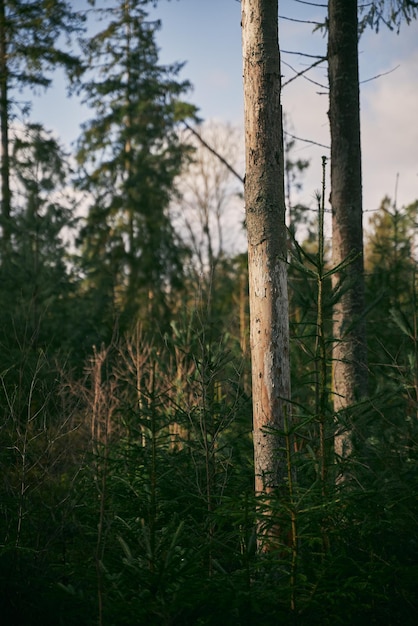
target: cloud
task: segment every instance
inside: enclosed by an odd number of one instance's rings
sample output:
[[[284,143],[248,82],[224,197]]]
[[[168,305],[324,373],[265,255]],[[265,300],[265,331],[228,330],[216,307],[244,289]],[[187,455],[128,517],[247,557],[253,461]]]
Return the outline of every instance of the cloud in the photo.
[[[403,38],[398,37],[392,33],[373,35],[361,42],[362,52],[360,58],[362,77],[368,78],[381,73],[380,78],[361,84],[361,121],[363,176],[363,204],[365,211],[377,210],[385,194],[394,197],[398,173],[398,206],[409,204],[418,198],[418,128],[416,111],[418,102],[418,83],[416,79],[418,63],[418,45],[417,28],[410,27]],[[283,110],[289,115],[296,136],[329,146],[328,104],[326,66],[309,73],[309,77],[324,86],[315,85],[300,77],[283,89]],[[303,142],[296,142],[294,158],[311,158],[311,165],[304,178],[304,188],[297,200],[312,206],[314,194],[321,186],[321,156],[330,154],[326,149]],[[284,83],[292,75],[292,71],[285,69]],[[392,72],[382,75],[395,68]]]
[[[418,62],[418,50],[413,54],[399,60],[400,65],[395,71],[363,87],[362,106],[362,125],[363,171],[365,208],[374,209],[378,207],[381,200],[386,193],[394,198],[397,173],[399,174],[398,205],[409,204],[418,198],[418,126],[416,120],[416,115],[418,100],[418,83],[414,79]]]

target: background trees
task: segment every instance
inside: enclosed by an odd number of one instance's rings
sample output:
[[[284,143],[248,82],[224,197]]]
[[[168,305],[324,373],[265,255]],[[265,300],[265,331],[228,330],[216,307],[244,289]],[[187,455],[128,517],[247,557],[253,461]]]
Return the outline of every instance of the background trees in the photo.
[[[27,115],[10,136],[8,157],[12,195],[9,245],[0,268],[0,592],[3,621],[9,624],[193,625],[252,624],[415,624],[418,602],[415,580],[417,556],[417,356],[415,258],[416,201],[403,208],[385,198],[368,225],[365,250],[370,402],[354,405],[361,437],[353,437],[343,480],[336,483],[332,449],[335,426],[331,395],[332,306],[345,290],[332,290],[333,267],[324,234],[327,188],[324,180],[314,212],[291,202],[291,239],[285,240],[283,170],[288,174],[287,198],[293,199],[292,172],[305,172],[306,162],[288,142],[285,156],[281,151],[277,31],[269,3],[263,3],[273,53],[267,71],[275,97],[251,104],[248,114],[270,110],[274,121],[260,126],[274,142],[249,155],[246,180],[247,222],[251,243],[250,261],[259,260],[262,272],[250,272],[261,279],[272,318],[287,304],[283,284],[287,264],[290,296],[290,346],[293,390],[291,421],[287,369],[277,373],[272,403],[262,401],[274,417],[273,429],[260,427],[255,443],[268,439],[267,464],[256,468],[261,495],[255,497],[250,372],[247,352],[248,296],[246,259],[225,243],[237,233],[226,218],[241,192],[216,152],[236,169],[233,133],[222,137],[197,127],[213,151],[193,142],[182,121],[195,117],[195,108],[187,104],[187,83],[179,79],[178,65],[160,65],[156,41],[156,25],[147,14],[147,3],[113,2],[109,11],[87,13],[93,21],[83,45],[83,62],[93,62],[79,85],[93,113],[81,132],[77,161],[63,149],[59,139]],[[287,367],[287,352],[277,344],[272,353]],[[287,313],[281,312],[282,341],[287,342]],[[28,3],[7,4],[23,12]]]
[[[182,65],[159,66],[155,37],[158,22],[149,21],[142,3],[118,2],[109,11],[110,20],[103,30],[84,43],[87,67],[100,67],[84,83],[85,100],[98,116],[86,123],[79,143],[78,161],[82,166],[80,185],[91,194],[89,213],[81,235],[83,250],[83,264],[91,285],[108,294],[106,308],[110,317],[121,316],[122,327],[140,310],[157,313],[161,319],[170,291],[181,285],[183,251],[178,244],[167,210],[174,179],[179,174],[188,150],[179,138],[178,123],[194,115],[194,108],[181,100],[191,85],[176,78]]]
[[[48,73],[58,65],[62,66],[74,77],[80,69],[80,60],[68,50],[69,37],[82,28],[82,20],[65,0],[46,1],[35,3],[24,0],[13,2],[2,0],[0,6],[0,128],[2,152],[1,171],[2,205],[2,245],[8,247],[12,228],[12,210],[10,152],[10,128],[17,102],[14,96],[16,89],[24,89],[47,88],[52,81]],[[60,47],[59,37],[66,38],[67,46]]]

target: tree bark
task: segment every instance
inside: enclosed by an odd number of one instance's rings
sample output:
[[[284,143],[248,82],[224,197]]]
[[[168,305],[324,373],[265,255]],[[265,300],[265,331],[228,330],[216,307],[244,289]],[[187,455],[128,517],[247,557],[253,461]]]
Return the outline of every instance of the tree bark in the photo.
[[[281,84],[278,36],[278,0],[242,0],[242,30],[246,158],[245,199],[248,242],[250,321],[250,337],[252,368],[253,428],[256,493],[267,496],[278,489],[287,475],[286,448],[283,435],[289,412],[290,386],[288,309],[287,280],[282,119],[280,96]],[[271,520],[266,520],[259,528],[259,546],[265,545],[264,537],[272,532]]]
[[[331,138],[331,189],[333,266],[338,266],[351,257],[351,262],[333,276],[333,287],[339,296],[334,306],[333,319],[334,344],[333,349],[333,388],[335,412],[340,414],[342,421],[338,423],[335,438],[335,451],[337,456],[343,458],[351,452],[351,435],[354,431],[353,417],[346,409],[367,395],[367,360],[364,312],[365,308],[363,254],[362,193],[358,53],[358,33],[357,0],[329,0],[328,70],[329,74],[329,114]]]
[[[1,211],[2,243],[2,261],[4,261],[10,239],[10,207],[11,203],[10,180],[9,136],[8,68],[7,63],[7,32],[6,23],[5,4],[4,0],[0,0],[0,125],[1,147],[1,164],[0,168],[1,190]]]

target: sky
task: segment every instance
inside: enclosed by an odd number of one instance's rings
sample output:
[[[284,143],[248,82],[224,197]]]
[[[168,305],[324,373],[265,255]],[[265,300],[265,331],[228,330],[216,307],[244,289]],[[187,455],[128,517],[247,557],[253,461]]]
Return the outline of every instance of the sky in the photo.
[[[378,34],[368,31],[362,36],[359,45],[361,92],[361,125],[363,168],[363,204],[366,225],[370,213],[378,208],[384,196],[389,195],[401,207],[418,199],[418,20],[410,25],[403,24],[399,35],[383,27]],[[241,6],[239,0],[160,0],[151,14],[161,20],[162,26],[157,38],[161,63],[185,62],[181,77],[190,81],[194,87],[188,99],[198,106],[200,118],[243,126],[243,98],[240,14]],[[314,205],[315,192],[321,187],[321,156],[329,154],[329,139],[325,64],[307,74],[317,85],[301,77],[286,85],[287,81],[304,68],[310,60],[293,52],[317,55],[326,54],[326,39],[320,31],[313,32],[314,24],[296,20],[322,21],[327,9],[292,0],[279,0],[279,29],[283,83],[282,103],[291,132],[296,136],[310,141],[298,141],[295,147],[294,158],[310,159],[310,164],[303,181],[303,189],[298,200]],[[51,90],[35,101],[32,117],[44,122],[46,127],[57,132],[64,142],[70,144],[79,135],[79,125],[91,113],[75,99],[68,99],[63,80],[59,79]],[[87,0],[74,0],[75,5],[80,6]],[[325,5],[327,0],[318,0]]]

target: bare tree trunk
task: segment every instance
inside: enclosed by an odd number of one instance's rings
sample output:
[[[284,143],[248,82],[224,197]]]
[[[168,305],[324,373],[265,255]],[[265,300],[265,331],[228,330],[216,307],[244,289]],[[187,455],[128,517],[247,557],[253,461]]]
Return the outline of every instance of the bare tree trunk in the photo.
[[[289,412],[290,386],[287,277],[282,120],[280,97],[281,83],[278,38],[278,0],[242,0],[242,34],[244,79],[246,162],[245,197],[248,244],[250,321],[250,338],[252,365],[253,427],[255,471],[255,489],[257,494],[269,495],[280,487],[287,476],[286,446],[282,435]],[[264,536],[278,533],[268,515],[265,524],[259,526],[259,548],[265,549]]]
[[[353,431],[352,417],[345,410],[367,394],[367,360],[364,312],[365,308],[363,254],[362,197],[358,57],[358,24],[356,0],[329,0],[329,28],[328,55],[330,102],[329,114],[331,137],[331,185],[333,266],[335,267],[351,257],[351,262],[333,276],[333,288],[339,290],[339,297],[334,309],[333,387],[335,412],[340,412],[343,421],[338,424],[335,439],[335,451],[338,457],[343,458],[351,452],[350,436]]]
[[[0,125],[1,147],[1,164],[0,168],[1,188],[1,215],[2,237],[2,246],[3,258],[7,251],[10,240],[10,207],[11,203],[10,180],[9,137],[8,69],[7,64],[7,36],[5,6],[4,0],[0,0]]]

